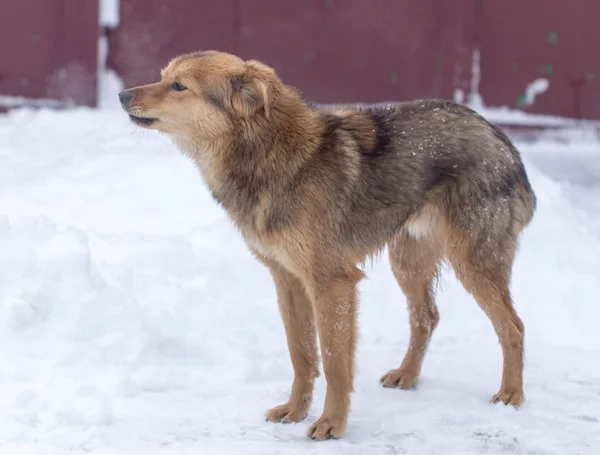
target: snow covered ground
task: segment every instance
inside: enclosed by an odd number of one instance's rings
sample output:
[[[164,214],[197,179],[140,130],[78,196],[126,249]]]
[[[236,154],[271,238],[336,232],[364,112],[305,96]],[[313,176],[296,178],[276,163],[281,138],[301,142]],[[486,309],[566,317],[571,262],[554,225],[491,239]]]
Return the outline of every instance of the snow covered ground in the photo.
[[[600,144],[592,138],[520,144],[540,204],[536,217],[524,235],[514,272],[513,291],[518,310],[526,325],[526,405],[518,411],[486,402],[500,385],[501,353],[489,321],[449,271],[444,275],[438,299],[442,320],[430,347],[417,391],[384,390],[377,382],[380,375],[399,364],[408,343],[408,324],[404,301],[384,258],[367,271],[370,279],[363,282],[356,387],[349,427],[343,440],[318,443],[305,439],[306,428],[322,411],[325,379],[319,378],[313,407],[306,422],[286,426],[264,422],[263,411],[286,400],[291,380],[291,368],[271,281],[267,271],[252,258],[235,230],[209,196],[195,168],[160,134],[135,129],[121,111],[80,109],[67,112],[19,111],[0,117],[0,455],[115,454],[244,454],[365,454],[600,454]]]

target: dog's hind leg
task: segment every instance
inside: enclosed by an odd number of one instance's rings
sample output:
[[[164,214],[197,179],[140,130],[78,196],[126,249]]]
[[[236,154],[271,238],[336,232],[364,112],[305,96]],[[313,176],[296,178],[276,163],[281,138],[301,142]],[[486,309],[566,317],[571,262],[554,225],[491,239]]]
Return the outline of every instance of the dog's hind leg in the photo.
[[[509,288],[510,277],[515,251],[516,241],[507,233],[502,241],[480,240],[474,244],[464,235],[463,241],[453,242],[454,248],[450,248],[449,257],[456,274],[463,285],[472,295],[490,319],[500,342],[503,354],[503,370],[501,386],[499,392],[493,396],[492,401],[518,406],[524,402],[523,383],[523,353],[524,325],[514,309]]]
[[[294,379],[290,396],[287,403],[270,409],[266,414],[267,420],[274,422],[297,422],[304,419],[311,404],[315,378],[319,376],[316,330],[312,305],[300,280],[278,264],[255,253],[259,259],[269,268],[275,283],[280,311],[283,320],[287,338],[288,347],[294,371]]]
[[[435,303],[435,282],[443,255],[442,251],[431,233],[424,236],[406,230],[397,236],[389,245],[389,255],[392,268],[395,277],[406,297],[409,311],[410,329],[410,340],[407,352],[399,368],[390,371],[379,380],[385,387],[397,387],[405,389],[413,387],[417,381],[428,344],[439,319],[439,315]]]

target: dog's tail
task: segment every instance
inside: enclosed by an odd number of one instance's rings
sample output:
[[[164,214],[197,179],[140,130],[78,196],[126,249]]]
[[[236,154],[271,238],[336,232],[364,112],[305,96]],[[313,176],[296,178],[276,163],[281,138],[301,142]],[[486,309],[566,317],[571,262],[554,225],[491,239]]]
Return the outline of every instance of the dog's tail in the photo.
[[[509,149],[519,167],[518,171],[519,176],[518,180],[520,184],[517,192],[516,205],[516,209],[514,214],[516,226],[518,232],[522,231],[532,220],[537,206],[537,199],[528,177],[519,152],[507,135],[495,124],[488,122],[495,134]]]
[[[532,220],[537,206],[537,199],[528,181],[527,185],[520,189],[516,201],[514,213],[514,221],[517,232],[521,232]]]

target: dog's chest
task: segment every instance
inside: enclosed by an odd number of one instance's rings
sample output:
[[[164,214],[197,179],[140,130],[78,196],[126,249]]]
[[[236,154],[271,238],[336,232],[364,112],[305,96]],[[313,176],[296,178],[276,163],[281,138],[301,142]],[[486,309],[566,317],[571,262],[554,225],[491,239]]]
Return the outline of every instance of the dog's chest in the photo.
[[[292,259],[298,256],[292,250],[282,237],[276,234],[266,235],[259,235],[251,230],[242,228],[241,232],[244,239],[249,248],[258,254],[266,258],[276,262],[283,266],[290,271],[295,272],[298,268],[298,262]]]
[[[254,230],[247,227],[241,227],[241,233],[248,247],[264,257],[275,260],[282,256],[281,249],[275,240],[276,239],[268,238],[272,236],[262,236],[256,233]]]

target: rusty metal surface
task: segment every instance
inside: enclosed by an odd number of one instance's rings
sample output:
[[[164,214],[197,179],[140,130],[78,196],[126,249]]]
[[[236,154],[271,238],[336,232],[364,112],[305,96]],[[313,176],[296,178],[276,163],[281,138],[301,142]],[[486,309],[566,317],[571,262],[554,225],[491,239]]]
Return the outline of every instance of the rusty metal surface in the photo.
[[[274,0],[227,0],[221,3],[204,0],[176,0],[166,3],[159,0],[121,0],[121,25],[111,38],[111,64],[124,78],[127,86],[155,79],[159,70],[174,54],[201,48],[214,48],[234,52],[246,58],[259,58],[274,66],[284,80],[301,88],[308,97],[320,102],[378,102],[430,97],[453,98],[457,89],[466,95],[470,92],[473,48],[480,48],[481,60],[479,90],[487,106],[506,106],[532,112],[580,118],[600,118],[600,59],[594,59],[596,43],[600,42],[600,3],[596,0],[505,0],[501,2],[486,0],[307,0],[301,2]],[[526,87],[540,77],[549,80],[549,89],[528,105]]]
[[[96,101],[96,83],[98,20],[98,0],[22,0],[14,1],[2,0],[0,19],[0,94],[38,98],[46,98],[79,104],[94,105]]]
[[[344,0],[317,0],[289,1],[267,0],[230,0],[219,2],[200,0],[178,0],[167,3],[157,0],[121,0],[121,25],[111,36],[109,65],[120,73],[128,87],[156,79],[160,68],[175,54],[200,49],[217,49],[233,52],[245,58],[259,58],[274,67],[285,81],[302,89],[309,98],[319,102],[373,102],[424,97],[452,97],[452,80],[457,77],[454,61],[462,55],[470,58],[471,43],[467,43],[472,27],[473,0]]]
[[[577,118],[600,119],[600,60],[597,56],[600,39],[600,1],[596,0],[508,0],[496,1],[480,0],[480,21],[479,26],[481,57],[481,76],[480,91],[486,105],[518,108],[532,113],[549,114]],[[531,105],[527,105],[526,86],[539,78],[546,78],[549,83],[548,91],[537,96]]]
[[[468,95],[471,85],[473,49],[478,48],[481,54],[479,90],[487,106],[506,106],[530,112],[600,120],[600,59],[594,58],[600,38],[600,0],[502,0],[219,0],[120,0],[120,24],[116,30],[109,30],[109,67],[116,69],[129,87],[158,79],[161,68],[175,55],[199,49],[217,49],[236,53],[245,58],[258,58],[273,66],[285,81],[302,89],[307,97],[319,102],[376,102],[435,97],[453,98],[456,91]],[[98,0],[20,0],[3,2],[0,18],[0,93],[35,98],[51,98],[92,105],[96,102],[96,80]],[[549,82],[548,90],[536,96],[533,102],[526,96],[528,85],[542,77]]]
[[[308,97],[319,102],[373,102],[414,98],[443,96],[444,79],[448,54],[444,52],[443,34],[455,24],[444,20],[444,3],[437,0],[349,0],[343,1],[306,0],[302,2],[282,2],[274,9],[272,0],[240,0],[238,52],[243,56],[263,59],[275,67],[284,80],[301,88]]]
[[[234,39],[236,0],[209,1],[205,0],[171,0],[167,2],[160,0],[120,0],[120,23],[117,29],[109,32],[109,47],[108,66],[116,70],[127,86],[139,85],[155,81],[159,76],[160,69],[166,65],[170,59],[177,54],[194,51],[200,48],[212,48],[231,52],[235,52]]]

